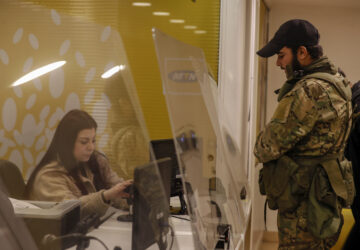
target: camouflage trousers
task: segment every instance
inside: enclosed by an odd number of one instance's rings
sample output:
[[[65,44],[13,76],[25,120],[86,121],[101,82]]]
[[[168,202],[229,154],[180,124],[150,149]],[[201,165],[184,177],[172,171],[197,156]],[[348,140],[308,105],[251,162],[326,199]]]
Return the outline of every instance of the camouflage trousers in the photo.
[[[338,232],[333,236],[329,238],[322,239],[314,237],[307,229],[307,202],[303,200],[300,205],[295,211],[289,212],[278,213],[277,222],[278,227],[279,245],[279,250],[299,250],[303,249],[310,250],[322,250],[329,249],[334,246],[338,239],[343,223],[343,218],[341,218],[341,225]]]

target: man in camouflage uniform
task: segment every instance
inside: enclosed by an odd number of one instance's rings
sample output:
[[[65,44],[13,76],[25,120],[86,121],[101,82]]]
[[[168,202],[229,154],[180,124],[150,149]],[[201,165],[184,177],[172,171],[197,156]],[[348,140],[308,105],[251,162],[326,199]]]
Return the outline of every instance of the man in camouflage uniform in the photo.
[[[329,249],[337,241],[343,222],[341,214],[341,208],[351,202],[351,192],[347,193],[346,189],[343,185],[343,172],[337,172],[343,159],[344,146],[351,127],[351,92],[349,83],[341,72],[323,55],[322,48],[318,43],[320,37],[318,31],[312,24],[305,20],[294,19],[282,24],[270,42],[256,53],[263,58],[278,54],[276,64],[285,71],[287,80],[278,92],[278,105],[270,121],[257,137],[254,153],[259,162],[264,163],[263,172],[260,177],[265,179],[265,190],[269,203],[269,208],[278,209],[278,223],[279,249]],[[320,192],[323,184],[328,188],[325,195]],[[329,209],[329,203],[333,209]]]

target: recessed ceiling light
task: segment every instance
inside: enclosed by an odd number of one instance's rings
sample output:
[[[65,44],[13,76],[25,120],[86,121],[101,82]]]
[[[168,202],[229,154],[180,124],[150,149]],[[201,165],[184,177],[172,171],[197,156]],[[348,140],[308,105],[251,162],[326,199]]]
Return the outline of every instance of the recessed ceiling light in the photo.
[[[170,19],[170,21],[169,19],[170,23],[183,23],[186,21],[182,19]]]
[[[168,16],[171,14],[168,12],[156,11],[152,13],[154,14],[152,15],[159,16]]]
[[[147,2],[133,2],[132,4],[133,6],[142,7],[147,7],[151,6],[151,3]]]
[[[186,25],[185,24],[184,29],[196,29],[197,27],[198,26],[190,25]]]
[[[208,32],[204,30],[203,30],[195,30],[194,33],[197,34],[204,34]]]

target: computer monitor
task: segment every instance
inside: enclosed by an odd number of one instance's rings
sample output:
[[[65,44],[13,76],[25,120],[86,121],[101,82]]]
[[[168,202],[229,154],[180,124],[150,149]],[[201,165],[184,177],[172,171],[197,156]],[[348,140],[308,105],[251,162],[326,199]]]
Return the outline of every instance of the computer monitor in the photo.
[[[171,161],[170,157],[169,158],[161,159],[142,166],[136,167],[134,171],[133,198],[133,213],[132,236],[132,250],[143,250],[156,243],[160,250],[165,250],[167,246],[167,235],[169,231],[169,225],[168,221],[169,213],[170,185]]]
[[[187,210],[185,201],[182,181],[180,176],[180,172],[174,141],[172,138],[168,139],[152,140],[150,143],[153,150],[154,155],[151,154],[151,160],[160,159],[166,157],[171,157],[171,165],[172,171],[170,187],[170,197],[178,196],[180,201],[181,209],[176,213],[181,214],[186,214]]]
[[[170,157],[171,159],[172,166],[173,170],[173,176],[179,175],[180,173],[175,147],[173,139],[161,139],[159,140],[152,140],[150,143],[154,153],[155,159],[152,158],[152,156],[150,157],[154,160],[159,159],[166,157]]]

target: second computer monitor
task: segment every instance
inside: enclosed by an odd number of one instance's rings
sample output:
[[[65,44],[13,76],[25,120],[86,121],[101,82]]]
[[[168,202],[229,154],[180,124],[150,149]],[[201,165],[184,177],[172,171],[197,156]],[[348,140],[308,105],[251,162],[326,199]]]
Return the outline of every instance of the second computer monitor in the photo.
[[[177,175],[181,174],[180,173],[177,157],[177,156],[173,139],[163,139],[159,140],[153,140],[152,139],[151,144],[154,154],[154,158],[152,155],[152,160],[159,159],[166,157],[170,157],[171,159],[172,175],[171,190],[171,194],[172,194],[176,193],[176,189],[177,189],[175,180]]]

